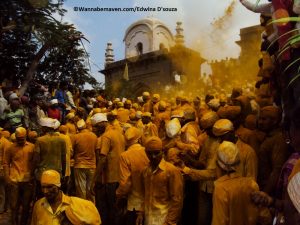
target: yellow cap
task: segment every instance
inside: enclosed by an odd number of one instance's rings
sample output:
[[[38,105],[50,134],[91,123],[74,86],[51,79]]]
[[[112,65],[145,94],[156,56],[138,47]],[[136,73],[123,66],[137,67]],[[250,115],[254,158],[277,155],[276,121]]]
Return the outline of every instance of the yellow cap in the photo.
[[[45,184],[48,185],[46,184],[54,185],[58,187],[62,186],[61,185],[60,178],[60,174],[55,170],[47,170],[43,172],[41,178],[41,185]]]
[[[142,134],[141,130],[135,127],[131,127],[127,129],[125,133],[125,138],[128,144],[132,144],[135,143],[141,138]]]
[[[218,122],[217,120],[213,126],[213,134],[216,136],[221,136],[229,132],[234,130],[234,128],[233,124],[230,120],[226,119],[219,119]]]
[[[146,141],[145,147],[147,151],[163,150],[162,149],[162,142],[160,138],[156,136],[153,136],[149,137]]]
[[[65,118],[68,120],[69,119],[71,119],[75,117],[75,113],[68,113]]]
[[[142,115],[142,117],[151,117],[151,113],[149,112],[143,112]]]
[[[26,129],[22,127],[17,127],[19,128],[16,128],[15,134],[16,138],[22,138],[26,137],[27,133]]]
[[[82,119],[78,121],[77,123],[77,127],[80,131],[81,130],[86,128],[86,124],[84,120]]]
[[[156,103],[159,101],[160,101],[160,95],[158,94],[153,94],[152,100],[155,104]]]
[[[213,127],[214,124],[219,118],[216,112],[212,111],[210,111],[206,113],[201,117],[200,122],[200,126],[204,129],[210,128]]]

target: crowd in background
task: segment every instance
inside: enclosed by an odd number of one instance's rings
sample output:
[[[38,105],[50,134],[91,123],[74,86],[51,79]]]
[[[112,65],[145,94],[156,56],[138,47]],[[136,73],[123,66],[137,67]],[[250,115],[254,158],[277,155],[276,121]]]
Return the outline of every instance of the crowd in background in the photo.
[[[85,224],[99,224],[99,214],[103,225],[139,224],[154,225],[181,224],[185,225],[254,224],[299,224],[300,198],[299,155],[298,123],[292,122],[283,129],[281,109],[273,104],[271,99],[259,100],[252,96],[245,94],[241,88],[234,88],[230,94],[221,94],[201,96],[190,99],[184,96],[177,96],[174,101],[154,93],[145,92],[139,97],[135,99],[118,98],[108,99],[93,91],[86,95],[77,94],[63,81],[59,87],[51,93],[45,88],[41,88],[39,93],[19,97],[17,90],[3,93],[1,100],[0,176],[2,180],[0,184],[0,210],[3,214],[9,208],[12,224],[50,224],[50,220],[56,224],[73,224],[69,213],[62,219],[62,211],[54,207],[51,198],[60,194],[63,206],[66,196],[74,196],[94,203],[99,213],[81,217]],[[53,209],[45,213],[44,204],[49,204]],[[95,218],[87,222],[87,218]]]

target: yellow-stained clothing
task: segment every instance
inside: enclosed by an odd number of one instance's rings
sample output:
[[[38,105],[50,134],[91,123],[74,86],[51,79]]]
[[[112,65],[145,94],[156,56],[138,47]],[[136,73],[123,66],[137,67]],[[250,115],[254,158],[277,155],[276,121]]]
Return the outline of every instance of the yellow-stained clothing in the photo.
[[[92,169],[96,168],[96,154],[97,140],[97,136],[92,132],[87,129],[84,129],[79,133],[73,136],[72,140],[74,155],[74,168],[92,168]]]
[[[181,129],[181,142],[179,142],[177,143],[177,147],[182,151],[191,153],[193,155],[197,155],[199,152],[199,145],[198,136],[200,133],[200,128],[195,126],[195,122],[188,122],[188,123],[184,125]]]
[[[237,172],[238,172],[244,177],[252,177],[256,182],[258,170],[258,163],[257,156],[253,148],[252,148],[241,140],[242,139],[239,139],[236,144],[240,152],[240,163],[237,168]]]
[[[86,124],[86,128],[91,131],[92,131],[92,123],[90,118],[92,117],[90,116],[88,116],[85,122]]]
[[[149,112],[153,113],[153,103],[149,100],[145,103],[144,104],[142,108],[142,111],[145,112]]]
[[[188,103],[184,103],[186,104],[180,106],[180,110],[184,112],[187,111],[191,110],[195,112],[196,115],[196,111],[192,105]]]
[[[271,195],[273,195],[275,190],[276,186],[283,164],[285,163],[289,156],[288,146],[285,142],[283,135],[280,129],[277,129],[267,134],[265,139],[261,145],[258,154],[257,153],[258,159],[258,177],[257,181],[261,189]]]
[[[116,196],[123,196],[127,197],[128,202],[127,203],[127,210],[134,211],[140,211],[142,206],[142,195],[141,197],[142,190],[142,186],[140,181],[142,177],[142,173],[149,164],[149,160],[145,152],[145,149],[139,144],[137,143],[130,146],[125,152],[121,153],[120,158],[120,177],[119,186],[116,192]]]
[[[129,115],[130,115],[130,111],[127,109],[121,107],[121,109],[120,107],[117,111],[117,120],[122,124],[126,123],[130,120]]]
[[[66,165],[65,176],[70,176],[71,174],[71,158],[73,155],[73,150],[72,143],[71,139],[69,135],[64,135],[66,134],[59,133],[59,136],[65,140],[66,144]]]
[[[99,214],[96,209],[91,202],[80,198],[67,196],[62,193],[62,202],[54,213],[52,209],[46,198],[44,197],[38,200],[34,205],[32,214],[31,225],[60,225],[61,223],[60,221],[64,215],[66,210],[75,210],[73,216],[76,212],[77,219],[81,221],[83,224],[87,224],[82,221],[93,221],[93,225],[101,225],[101,219]],[[78,212],[81,208],[84,209],[84,208],[89,209],[82,212]],[[77,206],[78,209],[76,209],[76,204]],[[92,223],[87,223],[90,224]]]
[[[65,140],[60,137],[59,134],[55,133],[47,133],[47,134],[38,138],[35,144],[34,155],[38,156],[39,160],[35,173],[37,179],[40,180],[41,175],[44,171],[49,169],[53,169],[57,171],[62,175],[64,175],[61,173],[65,170],[65,166],[66,156],[66,144]]]
[[[33,158],[34,146],[33,144],[29,142],[25,142],[25,146],[20,146],[15,143],[11,145],[10,146],[5,153],[4,158],[4,167],[8,169],[9,173],[10,174],[7,174],[13,182],[27,182],[33,179],[33,166],[32,162]]]
[[[118,129],[122,134],[123,132],[123,128],[122,128],[120,123],[116,118],[115,120],[111,122],[111,125]]]
[[[77,131],[75,124],[71,123],[72,122],[67,122],[66,125],[68,127],[68,131],[70,135],[74,135],[78,132]]]
[[[159,101],[153,105],[153,116],[156,116],[159,112]]]
[[[201,149],[205,142],[208,137],[207,133],[206,132],[202,132],[198,137],[199,147]]]
[[[158,135],[160,138],[164,138],[166,135],[166,130],[165,125],[170,119],[170,111],[166,111],[162,112],[158,112],[155,116],[153,122],[156,126],[158,130]]]
[[[63,194],[62,201],[62,202],[54,213],[51,207],[45,197],[42,198],[37,201],[34,205],[32,214],[31,225],[60,225],[60,219],[62,215],[62,214],[70,204],[70,197],[67,196]]]
[[[142,179],[144,190],[144,205],[145,221],[145,225],[175,225],[178,223],[181,213],[183,201],[183,178],[181,172],[173,165],[169,163],[162,159],[157,169],[153,172],[150,166],[143,172]]]
[[[101,145],[96,147],[98,148],[96,149],[100,149],[100,154],[107,156],[106,164],[103,172],[105,173],[103,175],[104,183],[110,183],[119,182],[120,176],[119,172],[120,173],[118,165],[120,164],[120,156],[123,151],[124,153],[125,147],[125,139],[123,135],[117,127],[110,125],[108,125],[104,133],[101,138],[101,142],[97,143]]]
[[[135,118],[136,114],[136,109],[132,108],[131,108],[129,110],[129,117],[131,118]]]
[[[144,125],[141,119],[140,119],[136,122],[135,127],[139,129],[143,132]]]
[[[252,147],[256,153],[257,154],[259,150],[260,146],[263,141],[265,137],[265,133],[261,131],[257,130],[251,130],[247,128],[243,127],[239,127],[236,132],[237,136],[244,142]]]
[[[220,144],[217,138],[212,137],[208,136],[202,148],[199,159],[206,167],[205,169],[201,170],[192,169],[188,170],[187,175],[192,178],[191,179],[196,181],[197,180],[201,181],[199,184],[202,191],[209,193],[213,193],[214,185],[214,181],[217,177],[216,169],[217,167],[217,150]]]
[[[258,209],[252,202],[250,196],[252,192],[259,190],[257,183],[253,179],[249,177],[243,177],[237,173],[233,173],[228,175],[224,175],[215,181],[215,187],[213,195],[213,214],[212,225],[256,225],[258,218]]]
[[[147,138],[151,137],[152,136],[158,136],[158,130],[155,124],[151,122],[147,123],[149,124],[145,124],[143,125],[143,129],[142,142],[143,144],[146,143]]]
[[[7,150],[12,143],[5,138],[6,137],[1,137],[0,140],[0,174],[2,173],[3,176],[4,174],[3,167],[4,159],[4,155]]]

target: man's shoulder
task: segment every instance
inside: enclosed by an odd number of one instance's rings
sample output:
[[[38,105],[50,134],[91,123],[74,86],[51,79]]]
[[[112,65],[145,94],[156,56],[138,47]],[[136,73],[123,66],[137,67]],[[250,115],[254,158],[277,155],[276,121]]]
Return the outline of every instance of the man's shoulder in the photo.
[[[53,141],[58,142],[65,143],[65,142],[64,138],[59,135],[60,134],[54,133],[56,134],[50,134],[52,135],[47,134],[37,138],[37,142],[44,142]]]
[[[110,139],[115,139],[113,138],[117,139],[125,137],[123,135],[118,128],[114,127],[111,127],[111,128],[105,131],[102,136],[103,137]]]
[[[40,198],[42,199],[37,200],[34,204],[34,208],[39,208],[44,207],[47,203],[48,205],[48,203],[45,197]]]
[[[181,174],[181,173],[180,169],[175,166],[172,164],[164,160],[162,163],[163,163],[163,167],[166,169],[164,170],[170,173],[177,173]]]
[[[84,132],[80,132],[74,135],[74,139],[75,138],[90,137],[96,139],[97,139],[97,135],[91,131],[86,129]]]
[[[28,148],[32,148],[33,149],[35,145],[33,143],[29,142],[26,141],[25,146]]]

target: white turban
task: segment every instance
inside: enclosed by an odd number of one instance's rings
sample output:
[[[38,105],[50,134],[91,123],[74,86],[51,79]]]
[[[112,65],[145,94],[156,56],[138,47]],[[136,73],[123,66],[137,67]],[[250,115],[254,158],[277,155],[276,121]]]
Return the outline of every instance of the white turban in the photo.
[[[217,157],[218,157],[217,161],[219,165],[223,170],[228,171],[235,170],[235,165],[237,165],[238,164],[240,159],[239,154],[239,150],[235,144],[231,142],[227,141],[223,141],[220,145],[217,150]]]
[[[96,125],[98,123],[103,122],[107,122],[107,118],[106,114],[102,113],[98,113],[94,114],[91,118],[91,121],[92,125]]]
[[[213,126],[213,134],[216,136],[221,136],[229,132],[234,130],[234,128],[233,124],[230,120],[226,119],[219,119],[218,122],[217,120]]]
[[[181,125],[178,119],[179,118],[175,118],[170,121],[166,123],[166,133],[169,138],[173,138],[177,136],[180,133],[181,129]]]
[[[208,106],[214,110],[216,110],[220,107],[220,103],[219,99],[214,99],[210,100],[207,104]]]
[[[39,122],[39,124],[43,127],[47,127],[51,128],[56,129],[60,126],[60,122],[56,119],[49,118],[47,117],[43,117],[45,118],[41,118]]]
[[[58,100],[56,99],[52,99],[51,101],[50,99],[50,104],[53,105],[54,104],[58,104]]]

